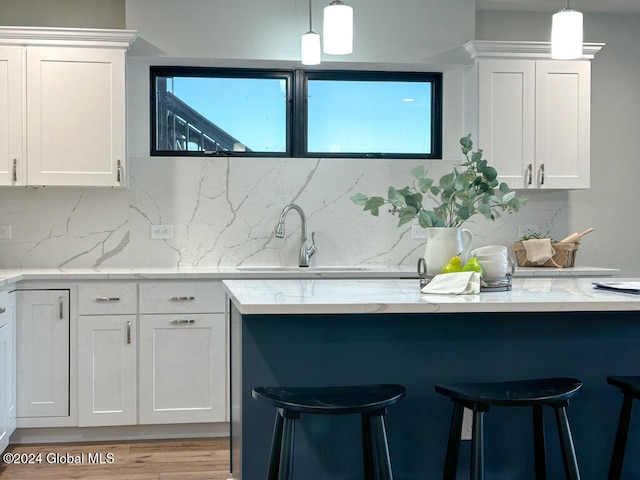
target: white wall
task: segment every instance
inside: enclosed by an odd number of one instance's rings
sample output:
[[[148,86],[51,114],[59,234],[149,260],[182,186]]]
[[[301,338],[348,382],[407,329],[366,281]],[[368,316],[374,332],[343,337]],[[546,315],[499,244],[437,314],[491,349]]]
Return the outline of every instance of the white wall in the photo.
[[[129,162],[130,188],[125,190],[76,189],[0,189],[0,223],[13,225],[14,239],[0,242],[0,267],[87,267],[266,264],[296,264],[299,229],[296,217],[287,220],[288,239],[275,239],[272,232],[282,206],[292,201],[301,204],[309,216],[309,228],[316,231],[319,250],[313,261],[321,265],[354,264],[414,264],[423,249],[422,242],[410,239],[407,228],[396,229],[397,219],[383,212],[378,219],[366,214],[348,200],[353,193],[383,194],[389,185],[404,186],[409,180],[409,171],[420,162],[404,160],[237,159],[149,158],[148,69],[149,63],[297,65],[299,36],[306,31],[306,0],[250,1],[246,0],[127,0],[127,28],[137,28],[140,36],[132,51],[128,82]],[[475,245],[515,241],[519,224],[537,224],[557,238],[592,225],[597,230],[584,240],[578,255],[578,264],[621,267],[626,275],[640,275],[639,254],[629,247],[639,230],[629,218],[634,197],[638,169],[633,142],[640,104],[635,86],[640,60],[632,49],[640,43],[640,34],[634,31],[640,17],[585,16],[586,40],[608,44],[593,62],[592,190],[575,192],[526,192],[530,203],[520,212],[491,223],[481,218],[467,223],[475,235]],[[461,44],[470,39],[548,40],[549,15],[526,13],[474,12],[472,0],[439,0],[404,2],[412,8],[400,10],[395,2],[351,0],[356,16],[356,53],[341,67],[439,69],[445,70],[445,161],[424,162],[436,178],[462,157],[455,142],[462,134]],[[174,224],[175,236],[171,241],[150,240],[149,225],[157,223]],[[374,18],[370,15],[392,3],[398,12]],[[319,31],[322,4],[314,3],[314,28]],[[226,22],[217,22],[205,6],[222,12]]]

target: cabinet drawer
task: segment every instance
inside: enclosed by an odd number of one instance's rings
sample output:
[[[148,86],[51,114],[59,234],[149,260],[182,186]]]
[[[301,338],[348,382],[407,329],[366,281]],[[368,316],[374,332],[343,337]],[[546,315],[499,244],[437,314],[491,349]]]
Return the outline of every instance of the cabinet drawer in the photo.
[[[136,283],[113,281],[102,281],[90,282],[82,282],[79,286],[79,315],[135,314],[137,311],[137,287]]]
[[[218,281],[148,281],[140,283],[140,314],[159,313],[205,313],[224,312],[225,298],[222,283]]]

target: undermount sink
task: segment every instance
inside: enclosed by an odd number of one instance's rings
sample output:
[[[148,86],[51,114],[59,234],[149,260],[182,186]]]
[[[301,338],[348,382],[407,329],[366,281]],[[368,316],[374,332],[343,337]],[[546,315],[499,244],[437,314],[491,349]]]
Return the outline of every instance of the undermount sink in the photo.
[[[237,269],[241,271],[262,271],[285,272],[322,272],[327,271],[338,272],[347,271],[345,272],[356,271],[368,271],[375,270],[375,267],[361,266],[312,266],[308,267],[288,266],[238,266]]]

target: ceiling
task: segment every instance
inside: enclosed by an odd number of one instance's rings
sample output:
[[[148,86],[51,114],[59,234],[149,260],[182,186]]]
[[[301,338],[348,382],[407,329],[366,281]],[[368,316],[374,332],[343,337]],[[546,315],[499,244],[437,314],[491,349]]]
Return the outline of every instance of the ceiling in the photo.
[[[554,12],[566,7],[566,0],[476,0],[476,6],[478,10],[514,10],[538,12]],[[570,0],[570,7],[584,13],[625,13],[640,14],[640,0]]]

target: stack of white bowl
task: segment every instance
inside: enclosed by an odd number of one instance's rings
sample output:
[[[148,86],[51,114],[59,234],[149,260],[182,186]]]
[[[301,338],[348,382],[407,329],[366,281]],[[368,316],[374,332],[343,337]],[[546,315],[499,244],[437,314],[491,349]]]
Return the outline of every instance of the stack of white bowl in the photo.
[[[483,270],[483,276],[484,280],[501,280],[506,278],[508,274],[512,272],[513,268],[513,260],[509,257],[507,247],[499,245],[492,245],[478,248],[471,251],[471,255],[476,258]]]

